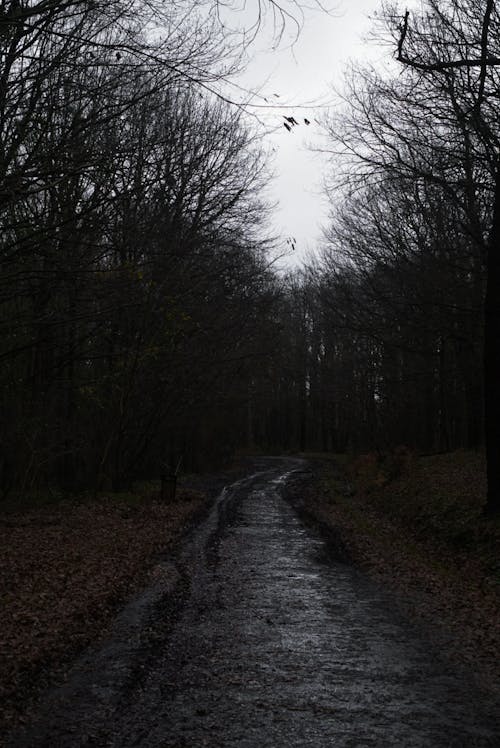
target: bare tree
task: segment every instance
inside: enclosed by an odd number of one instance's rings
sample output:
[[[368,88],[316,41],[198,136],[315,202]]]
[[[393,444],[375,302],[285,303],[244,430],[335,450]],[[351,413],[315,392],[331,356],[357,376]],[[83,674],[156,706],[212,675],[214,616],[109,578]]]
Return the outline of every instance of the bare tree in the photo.
[[[491,161],[494,177],[492,185],[493,203],[490,233],[486,253],[487,280],[485,301],[484,370],[486,445],[488,472],[488,484],[487,513],[496,514],[500,511],[500,390],[498,386],[500,375],[500,145],[498,136],[496,110],[500,65],[500,59],[496,52],[500,35],[500,21],[497,5],[494,0],[483,3],[476,0],[451,0],[444,5],[431,0],[427,4],[427,12],[413,19],[408,11],[401,18],[397,39],[397,59],[406,66],[420,72],[425,78],[434,82],[435,88],[443,89],[442,81],[448,81],[453,77],[456,112],[461,122],[481,140]]]

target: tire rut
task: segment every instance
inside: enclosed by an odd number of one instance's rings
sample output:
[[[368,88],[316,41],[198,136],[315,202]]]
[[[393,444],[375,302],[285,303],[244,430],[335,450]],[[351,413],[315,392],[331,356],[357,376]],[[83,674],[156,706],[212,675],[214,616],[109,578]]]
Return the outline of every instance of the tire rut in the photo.
[[[231,485],[219,496],[209,517],[192,537],[178,561],[179,577],[185,580],[185,593],[173,626],[162,619],[161,604],[149,621],[155,632],[154,649],[135,648],[129,655],[144,675],[112,700],[99,685],[107,675],[98,669],[99,653],[88,663],[87,682],[94,685],[82,702],[74,689],[65,704],[62,693],[54,693],[39,722],[12,746],[92,746],[165,748],[287,746],[396,746],[400,747],[495,746],[500,744],[499,716],[460,674],[445,665],[438,653],[396,609],[387,595],[357,570],[325,553],[325,540],[312,528],[307,526],[280,493],[292,471],[303,469],[304,463],[296,458],[276,458],[258,461],[256,473]]]

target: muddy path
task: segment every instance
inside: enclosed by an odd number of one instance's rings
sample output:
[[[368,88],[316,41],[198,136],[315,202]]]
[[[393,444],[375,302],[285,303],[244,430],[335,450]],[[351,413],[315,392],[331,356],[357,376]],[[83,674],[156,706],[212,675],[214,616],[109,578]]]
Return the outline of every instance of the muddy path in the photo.
[[[335,560],[321,536],[303,522],[283,496],[283,488],[294,471],[305,470],[303,461],[291,458],[263,458],[254,462],[253,473],[223,490],[210,515],[190,539],[179,558],[165,560],[156,583],[122,612],[109,641],[90,651],[75,666],[65,685],[49,694],[28,729],[11,737],[10,746],[96,746],[164,748],[170,747],[345,746],[500,746],[500,729],[493,705],[488,705],[463,674],[450,669],[418,630],[400,616],[387,595],[353,567]]]

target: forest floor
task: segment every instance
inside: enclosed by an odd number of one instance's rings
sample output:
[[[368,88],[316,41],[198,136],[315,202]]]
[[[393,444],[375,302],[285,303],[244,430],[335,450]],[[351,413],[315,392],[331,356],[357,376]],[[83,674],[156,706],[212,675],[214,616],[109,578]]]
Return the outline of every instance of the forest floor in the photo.
[[[328,532],[333,555],[355,563],[382,584],[400,604],[406,616],[430,628],[443,654],[473,670],[480,685],[492,692],[500,693],[500,669],[497,662],[500,643],[500,526],[481,517],[485,486],[483,457],[475,453],[462,452],[419,458],[402,451],[384,458],[369,455],[352,460],[324,455],[307,455],[313,472],[299,474],[285,494],[301,512]],[[176,503],[164,505],[157,500],[158,486],[143,486],[133,493],[55,502],[36,508],[28,503],[22,510],[4,507],[0,514],[1,641],[0,646],[0,728],[8,729],[23,720],[29,706],[48,685],[63,681],[68,664],[91,642],[104,637],[123,602],[155,580],[162,559],[182,545],[188,531],[206,516],[222,487],[248,472],[244,463],[218,474],[185,477]]]
[[[214,475],[188,476],[182,479],[175,502],[167,504],[159,501],[159,485],[152,483],[139,485],[132,493],[109,493],[98,497],[80,496],[63,500],[45,496],[45,504],[39,505],[42,497],[0,507],[0,690],[0,734],[24,719],[25,712],[47,686],[64,679],[67,666],[91,642],[105,635],[116,614],[128,598],[155,578],[157,563],[169,550],[175,549],[191,527],[207,514],[212,501],[226,483],[237,478],[241,468],[236,467]]]
[[[500,743],[500,704],[475,685],[467,669],[447,664],[425,630],[400,613],[395,595],[351,564],[338,562],[335,545],[302,520],[288,499],[288,485],[310,485],[313,474],[304,459],[286,456],[249,459],[245,478],[229,483],[213,502],[209,513],[182,542],[179,554],[162,560],[165,571],[172,564],[186,584],[184,594],[178,594],[159,576],[122,608],[107,639],[90,647],[73,665],[61,687],[47,690],[29,721],[6,737],[5,748],[129,748],[134,745],[146,748],[254,748],[261,745],[276,748],[379,746],[386,748],[451,748],[496,748]]]
[[[446,657],[472,670],[478,683],[489,691],[500,693],[500,521],[482,518],[486,486],[484,457],[476,452],[463,451],[420,458],[401,450],[395,454],[382,457],[371,454],[353,459],[320,455],[307,455],[313,467],[314,480],[305,487],[296,487],[292,500],[303,514],[319,524],[330,536],[339,553],[362,568],[392,593],[407,616],[428,628]]]

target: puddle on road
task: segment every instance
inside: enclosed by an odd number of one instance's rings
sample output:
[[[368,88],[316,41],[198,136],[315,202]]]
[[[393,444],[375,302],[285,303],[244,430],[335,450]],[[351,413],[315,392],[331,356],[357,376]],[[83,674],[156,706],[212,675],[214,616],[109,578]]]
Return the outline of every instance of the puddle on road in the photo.
[[[193,570],[191,595],[170,636],[158,641],[158,649],[140,688],[127,692],[118,707],[90,723],[81,722],[70,738],[62,738],[55,721],[40,745],[76,746],[85,745],[156,748],[210,746],[217,748],[364,746],[396,747],[499,746],[500,734],[480,697],[459,675],[446,669],[415,631],[395,613],[387,598],[357,570],[333,561],[324,541],[304,525],[278,492],[287,475],[302,463],[286,459],[268,463],[268,469],[233,485],[222,494],[208,521],[191,543],[186,561]],[[82,742],[84,734],[93,734],[92,742]]]

